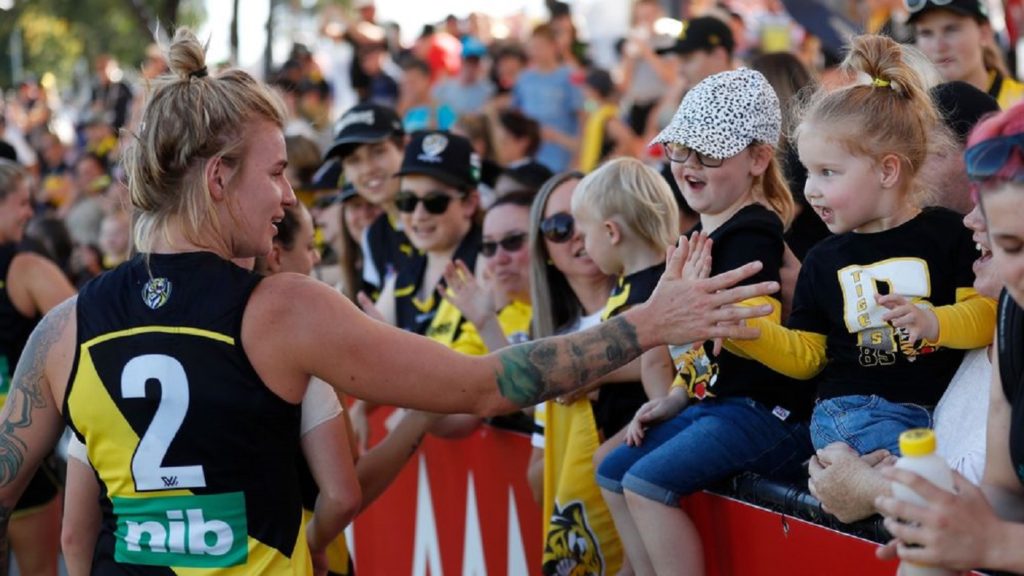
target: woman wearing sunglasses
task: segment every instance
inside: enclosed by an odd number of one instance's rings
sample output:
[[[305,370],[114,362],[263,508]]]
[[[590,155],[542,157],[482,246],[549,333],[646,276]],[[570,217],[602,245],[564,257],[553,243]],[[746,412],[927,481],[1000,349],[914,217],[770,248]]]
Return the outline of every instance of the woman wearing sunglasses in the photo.
[[[477,223],[479,198],[476,190],[479,178],[479,160],[467,139],[445,131],[419,132],[406,147],[402,166],[396,176],[401,178],[400,190],[395,199],[401,223],[415,250],[424,257],[411,259],[410,263],[398,271],[393,294],[388,295],[386,289],[378,301],[378,308],[385,309],[393,305],[395,325],[406,330],[452,342],[452,325],[443,326],[434,321],[443,297],[438,290],[445,268],[453,259],[462,260],[473,270],[480,250],[480,229]]]
[[[484,267],[485,286],[481,286],[464,262],[457,260],[447,267],[444,276],[448,288],[443,308],[450,305],[458,309],[463,319],[461,330],[452,343],[452,348],[463,353],[481,355],[508,345],[528,341],[531,317],[530,294],[530,256],[527,247],[530,208],[535,194],[528,192],[514,192],[498,198],[486,214],[483,224],[483,239],[480,246]]]
[[[599,559],[603,564],[605,574],[616,574],[623,566],[624,557],[612,519],[597,487],[593,459],[601,440],[590,399],[585,394],[561,398],[536,406],[535,417],[538,432],[532,437],[534,446],[527,477],[537,500],[542,501],[542,513],[545,520],[545,549],[543,559],[543,574],[555,573],[560,562],[571,561],[590,567]],[[536,338],[579,331],[598,324],[615,282],[614,278],[603,273],[586,252],[583,239],[571,214],[571,197],[583,174],[576,172],[558,174],[544,184],[534,202],[530,217],[531,294],[533,307],[532,336]],[[585,520],[594,540],[593,549],[562,549],[557,546],[558,536],[566,525],[575,526],[573,518]],[[637,374],[622,376],[626,380],[637,380]]]
[[[901,469],[884,472],[888,479],[904,484],[928,501],[928,506],[917,506],[887,497],[877,499],[878,510],[886,516],[885,525],[895,539],[879,551],[879,556],[890,558],[898,554],[903,560],[961,570],[983,568],[1017,573],[1024,572],[1024,514],[1024,405],[1024,260],[1024,104],[1017,104],[1005,112],[982,122],[973,130],[965,156],[967,171],[979,191],[979,203],[987,221],[993,261],[1005,288],[1000,298],[992,381],[989,402],[986,466],[980,489],[955,473],[955,493],[945,492],[917,475]]]
[[[965,81],[986,92],[998,101],[1001,108],[1006,109],[1024,97],[1024,85],[1013,79],[1009,73],[995,41],[985,0],[903,0],[910,13],[908,23],[912,25],[916,37],[915,44],[936,66],[946,81]]]
[[[483,282],[479,281],[462,260],[455,260],[446,267],[444,277],[447,289],[436,315],[431,336],[461,353],[478,356],[507,346],[528,341],[531,316],[529,275],[530,257],[527,247],[529,213],[534,194],[529,192],[514,192],[500,197],[487,212],[483,224],[483,240],[480,245]],[[430,429],[433,434],[449,438],[463,437],[471,432],[482,422],[481,418],[471,415],[451,415]]]

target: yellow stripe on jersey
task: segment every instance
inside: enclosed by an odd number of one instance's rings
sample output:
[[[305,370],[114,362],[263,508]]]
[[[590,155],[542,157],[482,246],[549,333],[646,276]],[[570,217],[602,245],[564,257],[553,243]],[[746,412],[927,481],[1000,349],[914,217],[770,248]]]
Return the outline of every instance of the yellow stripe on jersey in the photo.
[[[177,326],[147,326],[112,332],[98,336],[82,344],[82,349],[87,349],[95,345],[115,339],[130,336],[149,333],[160,333],[190,335],[204,337],[228,344],[233,346],[235,342],[234,338],[217,332],[194,328]]]
[[[632,285],[624,282],[624,277],[619,277],[619,292],[611,295],[607,301],[601,317],[601,321],[606,321],[617,311],[628,302]]]

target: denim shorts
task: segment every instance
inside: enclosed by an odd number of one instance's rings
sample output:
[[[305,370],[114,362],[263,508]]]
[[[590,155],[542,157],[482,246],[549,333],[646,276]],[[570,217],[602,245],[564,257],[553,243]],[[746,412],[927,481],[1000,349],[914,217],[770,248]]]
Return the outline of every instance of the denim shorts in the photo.
[[[597,470],[597,483],[603,488],[620,494],[625,490],[673,507],[682,497],[743,471],[752,471],[763,475],[786,478],[806,476],[802,466],[812,453],[806,422],[786,422],[781,420],[766,407],[748,398],[708,399],[686,408],[679,415],[648,430],[640,447],[621,446],[610,453]]]
[[[908,429],[932,426],[932,415],[929,409],[919,405],[894,403],[875,395],[855,395],[830,398],[818,402],[813,412],[811,423],[811,437],[815,449],[820,449],[834,442],[842,442],[850,446],[863,455],[882,448],[899,455],[899,434]]]

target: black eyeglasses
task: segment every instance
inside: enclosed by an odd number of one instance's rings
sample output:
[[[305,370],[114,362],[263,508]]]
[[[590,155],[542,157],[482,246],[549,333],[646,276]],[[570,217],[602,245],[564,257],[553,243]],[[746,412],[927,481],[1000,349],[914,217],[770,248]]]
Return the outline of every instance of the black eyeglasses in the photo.
[[[950,4],[953,0],[904,0],[905,7],[911,12],[915,13],[921,10],[930,3],[935,6],[942,6]]]
[[[965,163],[969,178],[976,181],[982,181],[998,175],[1003,170],[1014,150],[1024,158],[1024,132],[1012,135],[994,138],[981,142],[967,149],[965,153]],[[1013,174],[1007,179],[1016,182],[1024,181],[1024,170],[1015,170]]]
[[[400,191],[395,198],[395,203],[396,207],[400,212],[407,213],[411,213],[415,211],[418,203],[422,202],[426,211],[430,214],[436,215],[440,215],[445,213],[454,197],[448,194],[439,191],[431,192],[423,197],[417,196],[411,192],[407,191]]]
[[[540,226],[540,230],[544,238],[554,243],[564,243],[568,241],[572,238],[574,231],[574,220],[571,214],[561,212],[541,221]]]
[[[499,245],[506,253],[511,253],[516,252],[523,248],[527,237],[526,232],[517,232],[509,235],[497,241],[492,241],[484,240],[481,244],[481,253],[484,257],[489,258],[493,257],[497,252]]]
[[[666,156],[671,162],[682,163],[686,162],[692,154],[696,154],[697,160],[701,166],[713,168],[722,166],[725,159],[712,158],[684,145],[677,143],[665,143],[663,145]]]

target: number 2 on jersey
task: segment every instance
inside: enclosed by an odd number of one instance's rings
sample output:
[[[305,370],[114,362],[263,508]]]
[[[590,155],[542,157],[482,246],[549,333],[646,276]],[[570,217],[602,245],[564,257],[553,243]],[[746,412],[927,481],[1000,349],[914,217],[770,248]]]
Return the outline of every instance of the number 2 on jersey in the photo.
[[[143,491],[194,488],[207,486],[202,465],[182,466],[163,466],[163,461],[168,450],[183,422],[189,406],[189,389],[186,373],[181,363],[170,356],[159,354],[149,354],[136,357],[129,361],[122,372],[121,391],[124,398],[145,398],[147,381],[156,379],[160,395],[158,406],[152,421],[143,435],[133,457],[131,467],[137,491]]]

